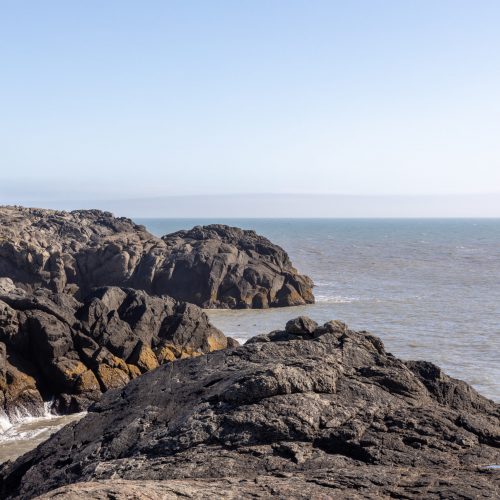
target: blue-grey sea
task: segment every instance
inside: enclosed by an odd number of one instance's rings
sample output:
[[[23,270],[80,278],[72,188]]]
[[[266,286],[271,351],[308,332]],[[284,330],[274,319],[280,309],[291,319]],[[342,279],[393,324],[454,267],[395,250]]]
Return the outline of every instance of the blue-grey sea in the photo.
[[[485,396],[500,402],[500,219],[197,219],[135,219],[157,235],[210,223],[222,223],[255,230],[281,246],[288,252],[296,268],[311,277],[315,283],[316,304],[302,307],[265,310],[208,311],[213,323],[225,333],[242,341],[256,334],[283,327],[288,319],[304,313],[319,322],[340,318],[356,329],[366,329],[381,337],[389,351],[404,359],[425,359],[440,365],[447,373],[470,383]]]

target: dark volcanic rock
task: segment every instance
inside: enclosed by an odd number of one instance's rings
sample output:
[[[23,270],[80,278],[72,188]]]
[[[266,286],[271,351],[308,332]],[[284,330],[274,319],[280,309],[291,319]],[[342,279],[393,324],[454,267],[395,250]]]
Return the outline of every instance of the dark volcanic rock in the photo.
[[[265,238],[252,231],[221,225],[209,225],[167,235],[162,238],[171,252],[171,265],[166,292],[172,294],[174,290],[180,299],[210,307],[261,308],[300,305],[314,302],[312,291],[312,282],[308,277],[299,275],[292,265],[285,251]],[[196,292],[193,296],[193,285]]]
[[[331,322],[310,332],[311,322],[301,317],[288,332],[273,332],[241,347],[214,352],[202,357],[167,364],[134,380],[120,390],[107,392],[83,419],[62,429],[37,449],[0,468],[1,493],[8,498],[28,498],[62,487],[44,498],[174,498],[178,495],[193,498],[387,498],[498,498],[500,489],[498,473],[482,466],[500,463],[500,414],[498,405],[480,396],[465,383],[450,378],[429,362],[403,362],[386,353],[380,339],[365,333],[351,331],[342,322]],[[301,323],[307,327],[301,332],[296,326]]]
[[[140,374],[153,369],[167,361],[198,355],[227,347],[228,338],[210,324],[205,313],[195,305],[178,302],[169,297],[152,297],[142,291],[115,287],[96,288],[81,304],[71,295],[51,292],[43,288],[33,293],[13,288],[7,279],[0,282],[0,410],[12,418],[25,414],[36,415],[43,413],[43,401],[55,396],[55,408],[62,413],[78,411],[86,407],[108,389],[121,387]]]
[[[68,212],[17,207],[0,207],[0,277],[10,277],[17,285],[29,290],[44,286],[56,292],[68,292],[84,298],[93,288],[103,286],[120,286],[140,289],[154,295],[167,295],[205,307],[256,308],[296,305],[314,302],[311,279],[297,273],[284,250],[254,232],[218,225],[199,227],[158,238],[127,218],[116,218],[110,213],[97,210],[84,210]]]

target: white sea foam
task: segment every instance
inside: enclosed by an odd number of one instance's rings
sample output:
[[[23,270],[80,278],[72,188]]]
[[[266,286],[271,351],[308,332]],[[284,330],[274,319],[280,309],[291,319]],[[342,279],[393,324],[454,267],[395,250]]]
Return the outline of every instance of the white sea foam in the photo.
[[[67,423],[68,416],[59,415],[53,411],[53,401],[45,401],[43,407],[35,414],[31,413],[27,408],[20,406],[9,416],[2,410],[0,413],[0,445],[12,441],[25,440],[29,440],[48,431],[54,432]],[[75,415],[75,418],[82,417],[84,413]]]
[[[70,422],[80,419],[85,415],[85,412],[69,415],[61,415],[55,414],[52,410],[52,402],[47,402],[44,407],[41,415],[35,416],[30,414],[25,409],[21,409],[9,419],[5,413],[0,414],[0,463],[5,461],[14,459],[30,450],[47,439],[54,433]]]
[[[315,299],[316,297],[316,302],[331,303],[335,303],[342,304],[356,302],[361,299],[358,297],[350,297],[338,295],[316,294]]]
[[[3,433],[13,426],[9,418],[2,409],[0,412],[0,440]]]
[[[34,413],[24,406],[20,405],[15,408],[14,413],[13,411],[9,417],[2,411],[4,418],[6,418],[10,425],[28,423],[42,419],[47,419],[52,418],[58,416],[53,410],[54,399],[43,402],[43,406],[35,411]]]

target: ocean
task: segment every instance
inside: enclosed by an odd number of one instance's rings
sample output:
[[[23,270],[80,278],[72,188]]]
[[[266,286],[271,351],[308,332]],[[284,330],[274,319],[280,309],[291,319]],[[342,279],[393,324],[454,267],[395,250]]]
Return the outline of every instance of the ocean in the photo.
[[[307,315],[320,323],[337,318],[356,329],[368,330],[382,338],[388,351],[401,358],[428,360],[441,366],[449,375],[470,382],[481,394],[500,402],[500,219],[136,219],[156,236],[209,223],[222,223],[256,231],[285,249],[300,272],[309,275],[315,283],[316,304],[302,307],[262,310],[209,311],[212,322],[226,334],[243,341],[254,335],[285,327],[286,321],[299,315]]]
[[[367,330],[383,339],[387,350],[400,358],[428,360],[440,365],[449,375],[469,382],[483,395],[500,402],[500,219],[209,219],[135,219],[158,236],[197,225],[222,223],[254,230],[286,249],[298,271],[310,276],[315,283],[316,304],[299,307],[261,310],[207,310],[213,323],[226,334],[242,342],[254,335],[282,328],[289,319],[301,315],[306,315],[321,323],[333,319],[340,319],[356,329]],[[63,425],[82,416],[58,417],[49,413],[41,419],[26,418],[13,425],[0,421],[0,462],[16,457],[38,444]]]

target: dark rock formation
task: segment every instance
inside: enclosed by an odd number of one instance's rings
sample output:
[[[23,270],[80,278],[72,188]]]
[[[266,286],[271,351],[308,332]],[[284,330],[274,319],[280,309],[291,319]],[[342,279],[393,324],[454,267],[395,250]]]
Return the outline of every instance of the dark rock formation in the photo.
[[[228,339],[208,321],[206,314],[198,306],[178,302],[169,297],[152,297],[141,291],[115,287],[105,287],[94,290],[81,304],[71,295],[51,292],[42,288],[31,294],[14,287],[12,281],[0,278],[0,410],[12,418],[25,414],[36,415],[43,413],[43,401],[55,396],[55,410],[64,413],[79,411],[98,399],[105,390],[121,387],[140,374],[153,369],[167,361],[199,355],[227,347]]]
[[[162,238],[170,251],[170,267],[166,293],[172,294],[174,290],[178,299],[195,302],[205,307],[262,308],[301,305],[314,302],[312,291],[312,282],[308,277],[299,275],[292,265],[286,252],[281,248],[253,231],[220,225],[209,225],[167,235]],[[193,297],[193,286],[197,294]]]
[[[29,290],[44,286],[56,292],[68,292],[84,298],[93,288],[103,286],[119,286],[140,289],[152,295],[167,295],[205,307],[259,308],[305,304],[314,301],[311,279],[296,272],[284,250],[254,232],[218,225],[202,227],[157,238],[129,219],[113,217],[110,213],[97,210],[86,210],[67,212],[16,207],[0,207],[0,277],[10,277],[17,285]]]
[[[305,317],[288,323],[287,330],[257,337],[243,346],[169,364],[135,379],[122,389],[107,392],[83,419],[62,429],[37,449],[0,468],[0,490],[5,498],[29,498],[61,487],[44,498],[205,498],[445,498],[498,498],[500,491],[498,472],[483,466],[500,463],[500,407],[476,393],[469,385],[444,375],[438,367],[426,362],[402,362],[385,351],[381,340],[364,332],[353,332],[338,320],[319,327]]]

